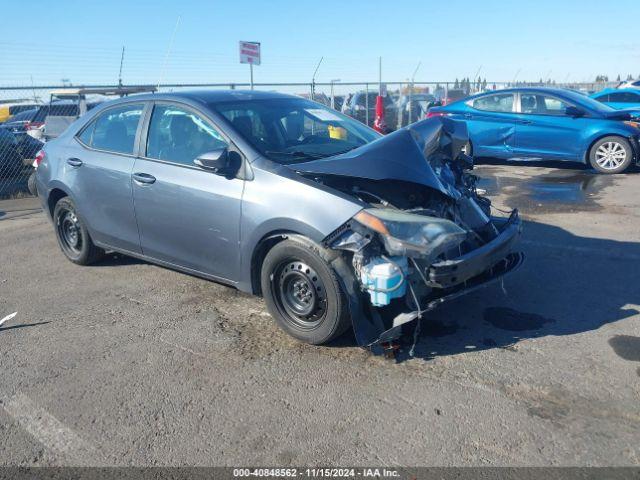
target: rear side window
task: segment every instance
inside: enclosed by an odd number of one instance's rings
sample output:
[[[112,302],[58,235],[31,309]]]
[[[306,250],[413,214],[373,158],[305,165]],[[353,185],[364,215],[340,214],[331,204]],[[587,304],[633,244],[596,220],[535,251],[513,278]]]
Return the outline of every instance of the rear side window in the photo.
[[[507,113],[511,113],[513,110],[514,98],[514,94],[497,94],[475,99],[472,104],[473,108],[484,111]]]
[[[195,159],[202,154],[221,148],[229,147],[227,143],[219,132],[200,116],[190,111],[178,107],[167,105],[159,105],[154,108],[150,123],[146,151],[146,157],[192,166]],[[238,117],[247,128],[251,128],[251,120],[247,117]]]
[[[83,143],[93,148],[118,153],[129,154],[133,154],[136,133],[143,108],[143,104],[134,104],[110,109],[102,113],[85,128],[81,132],[78,137]]]

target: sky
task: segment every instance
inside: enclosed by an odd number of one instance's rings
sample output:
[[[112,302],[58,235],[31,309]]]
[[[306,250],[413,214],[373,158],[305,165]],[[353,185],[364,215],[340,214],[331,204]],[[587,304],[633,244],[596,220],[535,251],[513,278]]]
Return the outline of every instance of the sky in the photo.
[[[446,81],[479,75],[491,82],[551,78],[559,82],[593,81],[596,75],[640,77],[640,41],[637,33],[640,20],[640,0],[474,0],[441,1],[421,0],[374,1],[236,0],[215,1],[188,0],[28,1],[0,0],[3,21],[0,39],[0,86],[59,84],[62,78],[77,84],[117,83],[122,46],[126,48],[122,74],[124,83],[209,83],[248,82],[249,67],[238,63],[238,40],[259,41],[262,46],[262,64],[255,67],[255,82],[310,82],[319,59],[324,56],[315,81],[378,81],[378,57],[382,57],[382,81],[393,82],[409,80],[419,63],[416,81]]]

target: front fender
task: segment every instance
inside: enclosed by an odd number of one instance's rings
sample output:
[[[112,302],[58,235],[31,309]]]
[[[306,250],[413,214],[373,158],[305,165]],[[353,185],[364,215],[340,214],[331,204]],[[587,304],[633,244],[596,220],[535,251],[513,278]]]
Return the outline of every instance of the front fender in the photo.
[[[589,163],[589,153],[593,145],[602,138],[609,136],[619,136],[627,139],[630,143],[634,152],[635,163],[640,164],[640,148],[639,144],[640,134],[640,129],[622,128],[617,126],[606,130],[598,130],[592,133],[586,140],[584,144],[585,146],[581,155],[582,160],[587,164]]]

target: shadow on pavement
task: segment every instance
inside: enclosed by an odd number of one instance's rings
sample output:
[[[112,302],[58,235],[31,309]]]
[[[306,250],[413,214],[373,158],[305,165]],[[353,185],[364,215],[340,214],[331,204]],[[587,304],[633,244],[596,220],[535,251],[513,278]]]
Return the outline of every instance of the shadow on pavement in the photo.
[[[4,327],[0,327],[0,333],[10,330],[36,326],[42,325],[50,323],[50,321],[46,321],[42,322],[32,323],[22,324],[12,325]]]
[[[142,264],[147,263],[143,260],[128,256],[118,253],[108,253],[99,261],[91,265],[90,264],[90,268],[97,267],[106,267],[121,266]]]
[[[524,224],[523,241],[520,245],[526,256],[525,265],[504,280],[506,294],[498,283],[443,306],[427,315],[422,322],[420,338],[415,347],[414,356],[425,359],[493,348],[513,349],[521,340],[548,336],[573,335],[597,329],[606,324],[625,319],[640,313],[636,304],[640,301],[637,290],[637,266],[640,261],[640,243],[577,236],[561,228],[531,221]],[[400,362],[409,359],[408,351],[413,339],[413,324],[403,339],[403,351],[397,356]]]

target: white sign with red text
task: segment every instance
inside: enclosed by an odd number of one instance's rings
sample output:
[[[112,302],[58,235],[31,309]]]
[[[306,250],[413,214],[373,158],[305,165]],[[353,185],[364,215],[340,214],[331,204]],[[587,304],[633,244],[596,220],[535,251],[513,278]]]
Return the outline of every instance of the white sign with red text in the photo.
[[[252,42],[240,41],[239,43],[240,63],[245,64],[260,65],[261,58],[260,57],[260,42]]]

